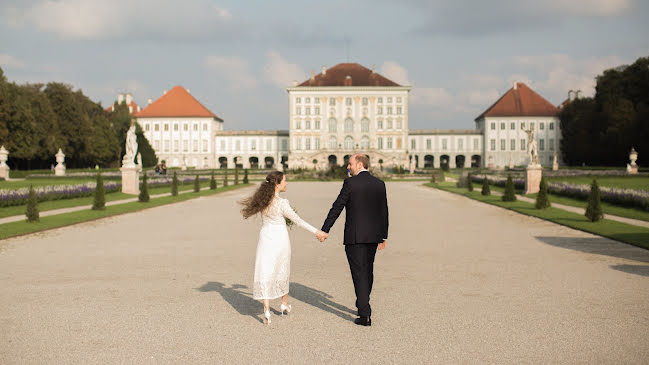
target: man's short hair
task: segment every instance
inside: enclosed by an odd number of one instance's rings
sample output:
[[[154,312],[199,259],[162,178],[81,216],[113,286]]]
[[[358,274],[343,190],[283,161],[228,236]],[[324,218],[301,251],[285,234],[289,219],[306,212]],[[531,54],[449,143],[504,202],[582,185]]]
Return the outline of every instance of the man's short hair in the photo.
[[[362,163],[364,169],[368,169],[369,167],[369,159],[366,155],[362,154],[357,154],[352,157],[356,160],[356,161]]]

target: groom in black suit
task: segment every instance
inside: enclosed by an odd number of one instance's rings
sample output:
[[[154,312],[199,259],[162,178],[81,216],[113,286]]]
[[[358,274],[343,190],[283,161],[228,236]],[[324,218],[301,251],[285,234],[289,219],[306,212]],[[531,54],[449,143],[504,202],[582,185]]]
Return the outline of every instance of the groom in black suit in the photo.
[[[377,247],[380,251],[386,247],[388,234],[388,210],[385,183],[381,180],[371,175],[368,170],[369,160],[367,156],[362,154],[357,154],[349,158],[348,168],[353,176],[346,179],[338,196],[332,206],[322,227],[322,231],[328,233],[344,208],[346,209],[346,219],[344,233],[344,245],[351,272],[357,299],[356,302],[359,318],[354,321],[357,325],[371,326],[371,308],[369,303],[373,280],[373,265]],[[325,234],[321,239],[327,238]]]

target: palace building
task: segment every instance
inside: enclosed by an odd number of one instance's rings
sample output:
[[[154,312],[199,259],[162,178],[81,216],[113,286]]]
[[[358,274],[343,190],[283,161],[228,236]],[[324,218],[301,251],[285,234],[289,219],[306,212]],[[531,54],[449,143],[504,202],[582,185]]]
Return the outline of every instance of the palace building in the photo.
[[[521,82],[516,82],[507,92],[475,119],[475,129],[423,130],[410,130],[408,106],[410,86],[400,85],[357,63],[341,63],[329,69],[323,67],[319,74],[312,73],[309,79],[288,88],[288,130],[232,131],[224,130],[224,121],[205,107],[184,88],[177,86],[134,114],[160,160],[165,160],[168,166],[185,166],[199,168],[231,168],[238,166],[245,168],[313,168],[324,169],[333,164],[344,165],[349,157],[356,153],[363,153],[369,156],[371,164],[386,167],[402,167],[406,169],[450,167],[490,167],[497,168],[526,165],[529,159],[527,152],[527,129],[534,129],[542,165],[551,166],[555,152],[560,160],[559,148],[561,136],[558,117],[559,109]]]

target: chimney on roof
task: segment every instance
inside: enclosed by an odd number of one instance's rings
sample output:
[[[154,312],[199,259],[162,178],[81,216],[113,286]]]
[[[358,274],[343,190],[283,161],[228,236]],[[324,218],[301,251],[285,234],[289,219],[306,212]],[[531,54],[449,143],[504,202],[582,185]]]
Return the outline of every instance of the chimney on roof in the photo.
[[[118,95],[118,99],[117,100],[118,104],[121,104],[124,100],[124,95],[123,93],[119,93]]]
[[[167,91],[166,89],[164,90],[163,91],[163,95],[166,95]]]
[[[322,70],[321,68],[322,72],[321,71],[322,75],[326,75],[326,66],[322,66]]]
[[[571,88],[571,90],[569,90],[568,95],[568,99],[569,101],[573,101],[574,100],[576,95],[575,90],[574,92]]]
[[[314,70],[311,70],[311,74],[310,79],[313,80],[315,79],[315,75]]]
[[[372,74],[375,74],[376,72],[375,65],[372,65]]]
[[[513,84],[513,89],[516,90],[517,90],[517,81],[514,81]]]
[[[132,95],[131,93],[127,93],[126,96],[126,104],[129,105],[131,104],[132,100]]]
[[[293,80],[293,86],[296,87],[298,86],[298,84],[297,80]]]
[[[187,93],[191,93],[189,88],[186,88]]]
[[[152,100],[150,97],[147,101],[147,105],[148,105],[152,104]]]
[[[352,77],[349,75],[348,74],[345,78],[344,82],[344,86],[352,86]]]

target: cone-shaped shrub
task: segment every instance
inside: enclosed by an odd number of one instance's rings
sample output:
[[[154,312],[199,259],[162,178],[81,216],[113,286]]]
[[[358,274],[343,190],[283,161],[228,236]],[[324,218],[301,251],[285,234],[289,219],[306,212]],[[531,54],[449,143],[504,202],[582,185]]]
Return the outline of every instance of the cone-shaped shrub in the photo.
[[[96,186],[94,196],[94,200],[92,210],[101,210],[105,209],[105,189],[103,181],[103,178],[99,172],[96,179]]]
[[[468,173],[467,180],[467,188],[469,192],[472,192],[474,190],[472,182],[472,174],[470,173]]]
[[[239,183],[239,172],[238,167],[235,167],[235,174],[234,181],[234,185],[238,185]]]
[[[540,188],[539,192],[537,196],[535,205],[536,209],[545,209],[550,207],[551,203],[548,196],[547,189],[547,183],[544,177],[542,177],[540,184]]]
[[[514,188],[513,180],[511,174],[508,174],[508,177],[505,186],[505,191],[503,196],[502,197],[502,201],[512,202],[517,200],[515,193]]]
[[[248,176],[248,169],[245,169],[244,172],[243,184],[247,184],[249,183]]]
[[[39,222],[39,211],[37,205],[37,201],[35,192],[31,184],[29,190],[29,195],[25,213],[28,222]]]
[[[223,183],[223,186],[226,187],[228,186],[228,173],[226,169],[225,171]]]
[[[481,193],[483,196],[487,196],[491,195],[490,189],[487,178],[488,177],[484,176],[482,184],[482,188]]]
[[[172,177],[171,194],[173,196],[177,196],[178,194],[178,180],[176,171],[174,171],[173,178]]]
[[[141,202],[147,202],[151,199],[150,198],[148,191],[147,177],[146,172],[143,176],[142,182],[140,190],[140,193],[138,197],[138,201]]]
[[[599,188],[596,180],[594,179],[591,186],[591,190],[588,201],[588,205],[586,210],[585,215],[591,222],[595,222],[603,218],[603,214],[601,205],[600,194]]]
[[[433,171],[431,175],[431,183],[436,183],[436,178],[435,171]]]
[[[210,184],[210,188],[211,190],[215,190],[217,187],[217,183],[215,179],[214,172],[215,171],[212,171],[211,176]]]
[[[200,192],[200,184],[199,175],[196,175],[194,182],[194,192]]]

